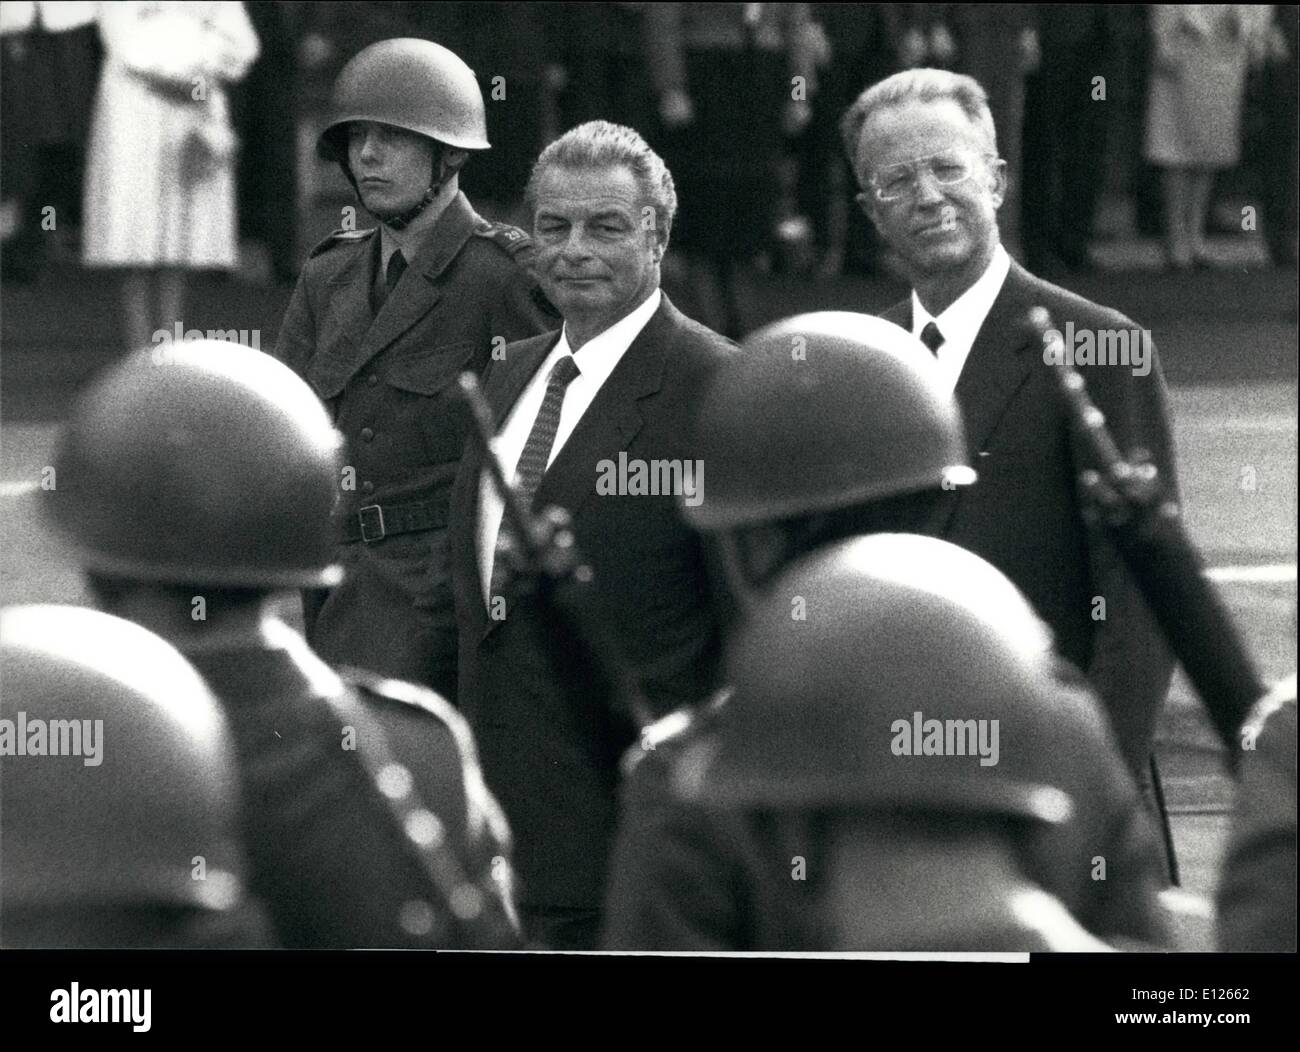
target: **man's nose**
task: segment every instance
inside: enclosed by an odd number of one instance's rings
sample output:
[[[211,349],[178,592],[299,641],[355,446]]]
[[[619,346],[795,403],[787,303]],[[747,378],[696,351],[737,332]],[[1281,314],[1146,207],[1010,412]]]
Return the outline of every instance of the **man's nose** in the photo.
[[[378,158],[381,152],[381,143],[377,129],[368,129],[363,132],[359,154],[363,160],[374,160]]]
[[[567,259],[584,259],[591,255],[586,232],[581,223],[575,223],[571,227],[561,251],[563,256]]]
[[[941,184],[928,165],[919,165],[914,174],[914,198],[917,204],[922,206],[942,203],[945,199]]]

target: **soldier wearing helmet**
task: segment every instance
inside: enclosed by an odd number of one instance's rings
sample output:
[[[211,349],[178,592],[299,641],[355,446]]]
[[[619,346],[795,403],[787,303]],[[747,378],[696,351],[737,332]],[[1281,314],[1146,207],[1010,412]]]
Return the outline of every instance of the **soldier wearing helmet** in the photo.
[[[733,588],[742,600],[793,556],[841,537],[887,530],[923,531],[940,491],[970,484],[976,476],[967,465],[961,417],[920,346],[898,327],[879,318],[846,312],[817,312],[774,323],[746,338],[744,354],[736,356],[701,392],[691,418],[710,483],[703,500],[682,510],[691,525],[720,537]]]
[[[303,596],[309,639],[326,659],[425,684],[455,699],[456,638],[445,543],[449,496],[466,433],[466,417],[448,389],[464,369],[481,373],[494,353],[509,342],[558,327],[525,264],[531,241],[521,230],[481,218],[459,190],[458,173],[472,152],[488,149],[483,100],[472,71],[452,52],[429,40],[395,39],[371,44],[346,63],[334,86],[330,120],[318,139],[318,154],[338,163],[378,228],[338,230],[312,251],[290,302],[274,354],[309,382],[346,438],[345,476],[336,525],[339,561],[348,571],[341,584]]]
[[[719,370],[701,392],[692,415],[695,446],[708,468],[710,483],[704,501],[683,511],[698,527],[718,534],[729,584],[741,605],[739,632],[750,631],[758,612],[776,602],[796,629],[801,625],[794,595],[773,591],[781,574],[802,557],[817,557],[848,537],[884,532],[924,533],[931,528],[944,490],[976,481],[966,462],[961,417],[921,344],[889,322],[848,313],[828,312],[789,319],[752,334],[735,360]],[[622,820],[608,890],[606,945],[621,949],[831,947],[824,934],[783,935],[778,928],[791,918],[790,903],[735,900],[736,861],[752,847],[744,822],[714,807],[708,793],[683,796],[680,781],[688,756],[744,717],[729,690],[696,709],[680,711],[643,730],[641,746],[628,755]],[[1089,821],[1064,823],[1064,795],[1049,825],[1077,832],[1109,859],[1111,883],[1094,882],[1078,865],[1082,848],[1059,862],[1056,841],[1040,838],[1031,879],[1068,905],[1091,931],[1154,940],[1164,938],[1153,905],[1160,861],[1126,779],[1113,777],[1105,753],[1079,785],[1083,800],[1068,805]],[[824,620],[797,639],[769,638],[770,651],[751,669],[743,660],[731,668],[733,686],[754,675],[779,679],[781,662],[797,660],[799,647],[828,645],[820,660],[857,679],[904,683],[907,664],[887,653],[869,662],[862,646]],[[791,720],[780,731],[826,744],[839,733],[822,722]],[[1055,687],[1086,723],[1091,702],[1075,683]],[[1041,625],[1021,609],[1020,625],[1032,639],[1047,640]],[[977,568],[1005,592],[1010,586],[973,557],[961,573]],[[774,784],[784,781],[777,756],[769,758]],[[777,928],[761,927],[768,914]]]
[[[334,584],[339,578],[330,514],[339,492],[341,438],[309,387],[272,357],[239,345],[200,340],[139,352],[98,380],[79,400],[60,439],[48,511],[79,556],[93,592],[104,608],[157,632],[187,656],[219,696],[232,730],[245,803],[242,818],[254,892],[266,903],[280,943],[290,947],[480,947],[513,945],[515,937],[508,892],[508,829],[480,776],[473,742],[461,718],[444,700],[421,688],[364,673],[332,670],[276,612],[286,589]]]
[[[171,645],[135,624],[93,610],[58,606],[19,606],[0,610],[0,658],[4,687],[0,707],[0,792],[5,808],[0,830],[1,946],[12,948],[138,948],[257,947],[271,944],[264,916],[246,893],[238,824],[237,780],[230,734],[218,704],[198,674]]]

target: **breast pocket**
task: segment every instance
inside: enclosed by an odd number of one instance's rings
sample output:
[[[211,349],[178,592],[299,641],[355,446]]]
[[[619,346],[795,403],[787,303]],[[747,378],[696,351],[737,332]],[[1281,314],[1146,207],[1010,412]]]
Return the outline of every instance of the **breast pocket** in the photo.
[[[432,396],[439,394],[451,385],[466,367],[474,352],[475,342],[471,340],[397,355],[388,365],[385,374],[385,380],[390,386],[419,395]]]
[[[462,452],[469,412],[459,399],[450,397],[457,377],[471,365],[476,345],[474,341],[464,341],[412,354],[401,355],[388,364],[383,375],[390,390],[388,401],[397,417],[420,434],[427,462],[434,465],[449,464],[458,460]]]

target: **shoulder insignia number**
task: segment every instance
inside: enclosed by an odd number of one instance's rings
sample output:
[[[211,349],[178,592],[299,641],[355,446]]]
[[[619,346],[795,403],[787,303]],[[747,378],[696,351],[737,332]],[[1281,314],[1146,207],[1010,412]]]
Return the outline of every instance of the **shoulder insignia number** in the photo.
[[[526,232],[517,227],[505,223],[485,221],[474,232],[475,236],[482,237],[491,241],[512,257],[518,257],[522,254],[526,258],[533,246],[533,240]]]

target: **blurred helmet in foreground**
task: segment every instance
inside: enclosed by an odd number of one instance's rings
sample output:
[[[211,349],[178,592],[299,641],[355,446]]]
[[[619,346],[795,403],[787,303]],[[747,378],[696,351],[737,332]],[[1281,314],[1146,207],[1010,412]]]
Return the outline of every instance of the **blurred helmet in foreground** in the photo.
[[[170,343],[136,353],[98,379],[78,398],[55,455],[55,486],[45,499],[54,523],[75,546],[85,568],[101,575],[165,583],[264,588],[325,587],[338,583],[342,571],[334,564],[335,536],[330,517],[341,483],[341,438],[311,387],[270,355],[233,343],[206,340]]]
[[[763,328],[744,339],[741,351],[712,373],[694,406],[692,421],[693,454],[708,468],[709,487],[706,499],[682,512],[697,529],[718,530],[840,508],[923,490],[973,482],[959,409],[951,393],[944,390],[929,351],[905,330],[883,319],[849,312],[820,312],[793,317]]]

